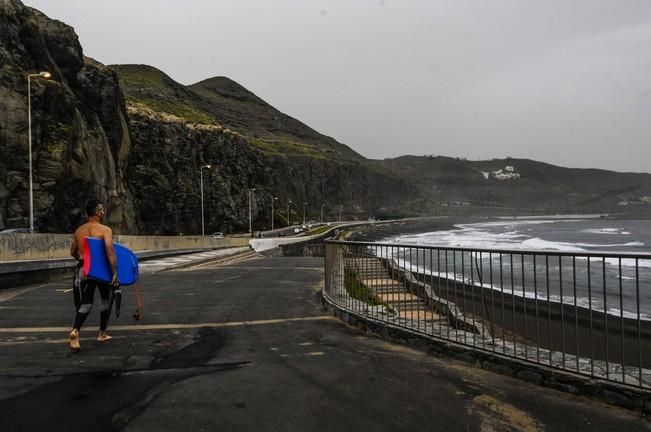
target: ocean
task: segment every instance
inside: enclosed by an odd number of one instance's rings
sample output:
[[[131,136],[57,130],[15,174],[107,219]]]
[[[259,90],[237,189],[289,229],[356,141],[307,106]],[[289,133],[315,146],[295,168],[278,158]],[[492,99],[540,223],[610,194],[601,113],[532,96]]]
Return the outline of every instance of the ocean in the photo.
[[[532,217],[498,218],[485,222],[462,224],[456,224],[454,229],[416,234],[394,236],[381,240],[385,242],[447,247],[460,247],[492,249],[525,250],[558,251],[568,252],[651,253],[651,220],[608,219],[597,216],[551,216],[549,217]]]
[[[423,275],[443,275],[447,278],[531,298],[581,306],[597,311],[607,311],[611,315],[651,320],[651,220],[635,220],[567,215],[548,217],[534,217],[496,218],[482,222],[458,224],[452,229],[414,234],[393,236],[383,239],[382,243],[441,248],[465,248],[489,250],[512,251],[516,253],[461,252],[457,253],[438,250],[432,254],[428,249],[414,255],[415,248],[397,250],[391,248],[379,251],[379,255],[392,256],[403,266]],[[587,259],[585,253],[630,254],[649,254],[649,258],[638,259],[609,257]],[[528,254],[532,251],[552,253],[549,257]]]

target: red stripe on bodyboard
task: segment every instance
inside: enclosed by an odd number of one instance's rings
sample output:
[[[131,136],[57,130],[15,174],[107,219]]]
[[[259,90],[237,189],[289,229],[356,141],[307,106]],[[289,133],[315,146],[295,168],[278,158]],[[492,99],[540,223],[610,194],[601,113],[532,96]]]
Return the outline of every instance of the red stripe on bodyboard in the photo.
[[[84,276],[88,275],[90,271],[91,267],[91,254],[88,236],[83,239],[84,250],[84,254],[83,261],[84,261],[83,268]]]

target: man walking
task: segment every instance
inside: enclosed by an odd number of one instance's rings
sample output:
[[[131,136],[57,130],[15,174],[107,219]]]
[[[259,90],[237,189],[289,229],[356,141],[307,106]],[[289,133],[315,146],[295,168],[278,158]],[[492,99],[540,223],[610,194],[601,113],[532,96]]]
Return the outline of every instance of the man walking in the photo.
[[[71,350],[77,353],[80,349],[80,329],[92,309],[95,289],[99,290],[101,298],[100,321],[100,330],[97,338],[98,342],[108,342],[112,337],[107,335],[106,331],[110,314],[109,307],[109,300],[111,285],[117,286],[118,282],[117,267],[117,260],[113,245],[112,231],[108,226],[101,224],[105,214],[105,208],[99,200],[90,200],[86,205],[85,209],[89,220],[77,229],[73,236],[71,247],[71,256],[79,261],[75,271],[73,286],[76,313],[72,330],[69,336]],[[112,280],[110,284],[86,278],[83,271],[84,244],[82,240],[86,237],[95,237],[103,240],[105,249],[113,274]]]

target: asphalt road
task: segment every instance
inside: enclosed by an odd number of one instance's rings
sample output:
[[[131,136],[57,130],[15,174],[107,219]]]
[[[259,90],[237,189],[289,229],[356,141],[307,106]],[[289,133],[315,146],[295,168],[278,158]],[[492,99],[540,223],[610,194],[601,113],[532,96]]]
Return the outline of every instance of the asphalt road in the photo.
[[[65,283],[53,283],[24,289],[0,291],[0,429],[4,431],[329,431],[574,431],[578,430],[631,431],[651,430],[651,424],[638,414],[518,381],[445,358],[438,358],[361,333],[322,313],[318,296],[322,281],[322,258],[257,258],[233,264],[143,275],[141,279],[145,302],[144,319],[136,323],[130,317],[136,305],[132,290],[126,287],[121,318],[112,320],[108,331],[115,338],[107,344],[96,343],[97,309],[82,330],[81,353],[71,354],[66,341],[73,315],[72,294]]]

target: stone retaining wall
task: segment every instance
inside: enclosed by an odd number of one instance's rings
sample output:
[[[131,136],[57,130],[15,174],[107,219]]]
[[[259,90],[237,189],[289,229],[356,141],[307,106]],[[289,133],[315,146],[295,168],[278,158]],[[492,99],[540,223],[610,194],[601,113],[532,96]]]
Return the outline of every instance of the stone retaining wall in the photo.
[[[0,261],[25,260],[36,260],[60,258],[68,258],[70,254],[71,234],[38,234],[16,233],[14,234],[0,234]],[[183,249],[213,249],[229,247],[238,247],[248,245],[249,237],[228,237],[221,239],[213,239],[207,236],[142,236],[116,235],[113,240],[124,245],[135,251]]]

